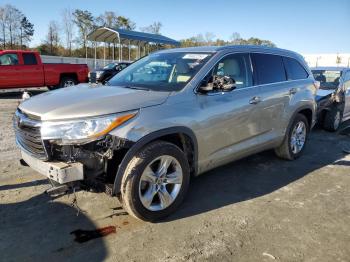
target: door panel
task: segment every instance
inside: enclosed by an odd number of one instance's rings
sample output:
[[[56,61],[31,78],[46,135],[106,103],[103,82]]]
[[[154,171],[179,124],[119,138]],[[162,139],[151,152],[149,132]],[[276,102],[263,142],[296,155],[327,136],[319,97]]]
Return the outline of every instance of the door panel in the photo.
[[[20,66],[16,65],[9,65],[7,66],[0,66],[0,86],[1,88],[5,88],[18,87],[20,83],[19,77],[20,75]]]
[[[281,136],[282,132],[284,128],[283,119],[284,112],[286,108],[288,108],[291,96],[296,95],[291,93],[291,90],[296,90],[296,91],[300,89],[299,84],[296,83],[300,81],[293,82],[283,82],[260,86],[259,89],[260,91],[261,103],[257,104],[260,116],[260,125],[261,133],[270,133],[270,135],[267,135],[267,139],[275,137]]]
[[[3,88],[8,88],[17,87],[20,83],[20,73],[19,69],[20,69],[18,56],[14,53],[7,53],[0,56],[0,87]]]
[[[40,87],[44,85],[44,81],[43,77],[42,66],[40,65],[22,65],[23,66],[20,66],[21,77],[20,75],[21,80],[21,84],[22,86],[31,87]]]
[[[224,92],[210,95],[197,95],[197,101],[200,108],[199,121],[200,124],[198,134],[199,142],[202,146],[201,152],[205,154],[200,157],[203,161],[202,165],[209,169],[228,162],[235,157],[236,154],[247,149],[252,146],[258,143],[256,139],[261,132],[259,125],[259,114],[257,106],[249,102],[251,98],[258,95],[258,88],[252,87],[250,88],[244,88],[228,92]],[[252,140],[256,141],[252,145]]]
[[[40,87],[44,85],[44,81],[43,66],[38,64],[38,62],[34,53],[23,53],[22,56],[23,63],[21,66],[21,82],[22,86],[33,87]]]

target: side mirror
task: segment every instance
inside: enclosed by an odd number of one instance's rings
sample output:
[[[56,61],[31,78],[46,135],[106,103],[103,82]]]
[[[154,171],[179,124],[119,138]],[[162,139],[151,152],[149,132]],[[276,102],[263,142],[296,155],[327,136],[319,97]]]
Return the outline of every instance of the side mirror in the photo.
[[[217,91],[226,92],[234,90],[236,88],[236,84],[235,80],[228,76],[224,76],[214,75],[214,76],[209,79],[210,80],[204,79],[199,87],[199,91],[202,93],[207,93],[213,91]]]
[[[198,89],[199,92],[202,93],[207,93],[213,91],[214,87],[213,89],[213,82],[209,80],[209,82],[207,79],[203,79]]]
[[[216,89],[220,91],[231,91],[235,89],[236,87],[236,83],[234,79],[228,76],[216,76],[218,75],[214,76],[213,85],[214,85],[214,89]]]

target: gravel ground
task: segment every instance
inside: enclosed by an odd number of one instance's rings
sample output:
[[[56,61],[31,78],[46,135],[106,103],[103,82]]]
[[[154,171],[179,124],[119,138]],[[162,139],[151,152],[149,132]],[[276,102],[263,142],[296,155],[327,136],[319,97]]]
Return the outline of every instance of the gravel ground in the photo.
[[[127,215],[116,199],[101,193],[76,192],[78,204],[82,211],[77,217],[77,209],[71,206],[73,195],[52,199],[43,193],[50,187],[42,176],[28,168],[19,165],[19,153],[15,146],[11,120],[18,102],[16,93],[9,96],[0,96],[0,261],[56,261],[64,259],[76,261],[258,261],[350,261],[350,156],[342,152],[342,147],[348,138],[318,130],[313,131],[304,156],[293,162],[278,160],[271,151],[255,155],[214,170],[193,180],[191,186],[189,195],[179,211],[165,221],[155,224],[140,222]],[[78,229],[91,230],[107,226],[116,226],[116,233],[83,243],[76,243],[71,232]]]

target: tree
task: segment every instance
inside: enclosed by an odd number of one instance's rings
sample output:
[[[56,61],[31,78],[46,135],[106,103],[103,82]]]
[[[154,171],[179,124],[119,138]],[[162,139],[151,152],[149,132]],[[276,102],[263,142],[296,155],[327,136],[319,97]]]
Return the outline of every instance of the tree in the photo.
[[[86,10],[85,11],[78,9],[76,9],[73,14],[74,18],[74,22],[77,26],[79,30],[81,39],[79,40],[83,43],[83,47],[85,50],[86,46],[86,39],[88,34],[95,26],[94,22],[94,18],[90,12]]]
[[[211,45],[214,40],[215,36],[215,34],[211,32],[206,32],[205,35],[205,40],[209,46],[210,45]]]
[[[0,7],[0,24],[2,32],[2,39],[1,39],[3,43],[3,47],[5,50],[6,46],[6,28],[7,14],[6,9],[4,7]]]
[[[98,16],[95,21],[98,26],[103,26],[110,27],[112,28],[117,27],[118,21],[118,17],[115,12],[111,11],[105,11],[104,14]]]
[[[29,42],[34,33],[34,25],[28,21],[30,20],[26,19],[28,18],[24,16],[21,21],[20,26],[20,46],[22,49],[23,43],[24,42]]]
[[[5,8],[6,18],[5,22],[5,26],[8,30],[8,34],[10,42],[10,48],[12,49],[14,45],[16,38],[20,38],[19,37],[18,29],[21,27],[20,25],[23,15],[18,9],[11,5],[7,5],[3,8]]]
[[[71,9],[67,8],[62,11],[63,29],[65,36],[66,47],[68,50],[69,56],[73,55],[72,54],[72,46],[74,31],[74,19],[73,14]]]
[[[29,42],[34,33],[34,26],[22,12],[15,7],[11,5],[6,5],[1,7],[0,8],[0,27],[1,33],[0,31],[1,36],[0,38],[4,49],[8,47],[12,49],[15,47],[18,48],[18,47],[23,48],[23,44]]]
[[[272,42],[268,40],[264,40],[257,38],[252,37],[246,40],[243,39],[243,44],[250,45],[259,45],[263,46],[276,47],[276,45]]]
[[[50,21],[49,25],[48,30],[47,36],[46,43],[49,47],[49,51],[51,55],[54,55],[59,43],[59,27],[57,22],[55,21]]]
[[[130,20],[130,19],[123,16],[118,16],[115,12],[111,11],[107,11],[101,15],[96,18],[96,24],[99,26],[103,26],[120,29],[133,30],[135,29],[135,23]]]
[[[214,42],[214,37],[216,36],[212,33],[206,33],[204,37],[203,34],[199,34],[196,36],[186,39],[180,41],[182,47],[200,46],[207,45],[215,45],[219,46],[228,45],[258,45],[274,47],[276,46],[274,43],[268,40],[264,40],[257,38],[252,37],[248,39],[242,39],[239,33],[233,33],[231,36],[229,41],[225,41],[221,39],[216,39]]]
[[[154,23],[150,25],[145,27],[141,27],[140,30],[143,32],[155,34],[159,34],[160,36],[160,32],[162,25],[162,23],[160,22],[154,22]]]
[[[136,26],[136,24],[128,18],[127,18],[123,16],[118,16],[117,21],[117,25],[116,27],[120,29],[133,30],[135,30]]]
[[[235,32],[234,31],[230,37],[231,44],[236,45],[238,45],[242,43],[242,39],[239,33]]]

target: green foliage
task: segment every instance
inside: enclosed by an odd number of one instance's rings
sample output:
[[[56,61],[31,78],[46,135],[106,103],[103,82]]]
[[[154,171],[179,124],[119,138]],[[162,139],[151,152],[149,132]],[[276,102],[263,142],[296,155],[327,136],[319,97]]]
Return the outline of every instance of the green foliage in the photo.
[[[78,28],[80,35],[79,39],[80,39],[81,44],[82,42],[84,49],[86,46],[86,38],[89,32],[93,30],[96,26],[94,22],[94,18],[91,12],[84,10],[76,9],[73,13],[75,23]]]
[[[239,33],[233,33],[229,41],[221,40],[223,39],[218,39],[214,40],[215,35],[209,32],[210,33],[206,33],[204,37],[202,34],[198,34],[198,35],[193,37],[181,40],[181,47],[185,47],[206,46],[210,45],[215,46],[236,45],[258,45],[262,46],[277,47],[274,43],[269,40],[263,40],[258,38],[252,37],[248,39],[242,39]]]
[[[22,41],[24,39],[28,41],[30,41],[31,38],[34,34],[34,25],[28,21],[30,20],[26,19],[28,18],[24,16],[21,21],[21,37]]]
[[[34,26],[22,12],[14,6],[8,4],[4,6],[0,6],[0,40],[4,49],[9,48],[13,49],[16,48],[25,48],[25,45],[30,42],[31,38],[34,33]]]

